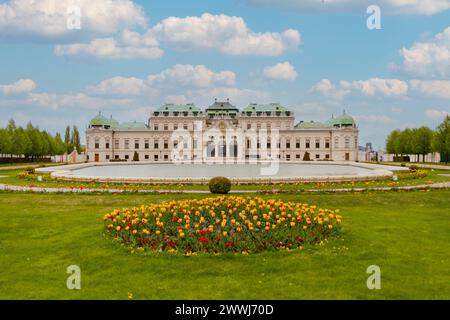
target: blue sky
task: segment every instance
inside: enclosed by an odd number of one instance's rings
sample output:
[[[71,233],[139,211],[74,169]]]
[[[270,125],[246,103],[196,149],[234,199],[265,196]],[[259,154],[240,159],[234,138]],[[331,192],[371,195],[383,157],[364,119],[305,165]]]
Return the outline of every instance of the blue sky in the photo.
[[[204,108],[216,98],[229,99],[242,109],[250,102],[279,102],[294,111],[298,120],[324,120],[345,110],[356,118],[361,132],[361,143],[373,142],[376,147],[383,147],[386,136],[392,129],[426,125],[434,128],[450,110],[450,0],[399,1],[331,0],[286,0],[184,1],[72,0],[9,0],[0,2],[0,126],[12,118],[22,125],[29,121],[52,132],[62,131],[67,124],[75,124],[84,129],[90,119],[99,111],[123,121],[146,121],[151,111],[165,102],[183,103],[191,101]],[[381,10],[381,30],[369,30],[366,25],[368,4],[378,4]],[[73,17],[71,9],[74,5],[80,8],[81,29],[67,29],[67,19]]]

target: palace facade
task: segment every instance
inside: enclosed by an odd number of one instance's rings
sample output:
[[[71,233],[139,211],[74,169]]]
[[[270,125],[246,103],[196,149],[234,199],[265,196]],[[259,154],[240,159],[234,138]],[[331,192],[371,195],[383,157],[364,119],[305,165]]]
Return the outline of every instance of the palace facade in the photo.
[[[204,111],[192,104],[180,105],[166,104],[154,111],[147,123],[141,122],[120,123],[111,117],[104,117],[101,113],[91,120],[86,131],[87,160],[91,162],[120,161],[153,161],[210,162],[262,161],[277,159],[284,161],[318,161],[323,160],[358,161],[358,129],[353,118],[345,113],[326,122],[302,121],[296,123],[293,113],[278,103],[262,104],[250,104],[241,111],[228,101],[216,101]]]

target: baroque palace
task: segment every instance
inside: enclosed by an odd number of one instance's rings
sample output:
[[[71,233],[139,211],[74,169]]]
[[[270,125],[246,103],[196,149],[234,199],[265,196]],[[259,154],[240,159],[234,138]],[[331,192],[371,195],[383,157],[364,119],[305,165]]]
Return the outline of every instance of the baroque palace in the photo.
[[[101,113],[91,120],[86,131],[87,161],[157,161],[206,162],[267,161],[278,159],[282,161],[317,161],[321,160],[358,161],[358,129],[353,118],[345,113],[324,123],[311,121],[295,123],[294,113],[277,103],[263,104],[250,104],[241,111],[227,100],[223,102],[217,100],[204,111],[192,104],[180,105],[166,104],[154,111],[147,123],[141,122],[120,123],[112,118],[104,117]]]

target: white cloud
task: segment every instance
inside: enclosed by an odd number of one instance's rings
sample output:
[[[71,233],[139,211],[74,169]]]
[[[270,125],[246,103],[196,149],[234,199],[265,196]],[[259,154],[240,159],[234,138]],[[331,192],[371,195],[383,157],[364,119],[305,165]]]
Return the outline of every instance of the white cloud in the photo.
[[[16,82],[11,84],[4,85],[0,85],[0,92],[2,92],[6,95],[19,94],[24,93],[28,93],[34,90],[36,86],[35,82],[33,80],[29,79],[21,79]]]
[[[372,78],[367,80],[347,81],[340,81],[339,86],[334,85],[329,79],[323,79],[314,86],[310,91],[318,92],[324,96],[332,99],[339,100],[343,98],[351,93],[356,91],[361,93],[364,95],[373,97],[377,96],[394,97],[405,97],[408,92],[408,84],[404,81],[396,79],[390,79]]]
[[[166,97],[165,102],[165,103],[178,104],[186,104],[192,102],[184,95],[170,95]]]
[[[450,80],[411,80],[410,83],[412,89],[428,97],[441,98],[446,99],[450,99]]]
[[[341,86],[347,89],[354,89],[358,90],[364,94],[370,96],[380,95],[385,96],[398,96],[396,97],[406,96],[408,92],[408,84],[404,81],[396,79],[390,79],[372,78],[367,80],[362,80],[349,82],[345,81],[341,82]]]
[[[150,86],[164,87],[168,85],[180,85],[188,87],[206,88],[215,85],[233,86],[235,83],[235,73],[231,71],[214,72],[203,65],[178,64],[170,68],[164,70],[157,74],[148,75],[147,80]]]
[[[211,90],[217,88],[228,88],[232,91],[236,83],[236,76],[234,72],[228,70],[216,72],[203,65],[177,64],[158,73],[148,75],[145,79],[134,78],[116,77],[105,80],[96,85],[87,88],[88,92],[106,95],[134,95],[149,94],[153,96],[162,95],[167,97],[167,102],[176,103],[182,103],[192,101],[195,96],[186,97],[184,92],[200,89]]]
[[[130,107],[132,104],[130,100],[126,99],[108,99],[92,97],[84,93],[66,94],[61,94],[63,95],[47,93],[43,93],[30,93],[26,103],[43,107],[54,109],[54,110],[66,108],[75,108],[92,109],[96,110],[105,108],[124,107]]]
[[[323,79],[317,83],[311,90],[313,92],[317,92],[326,97],[331,99],[338,100],[343,99],[346,95],[350,94],[351,91],[347,89],[338,88],[328,79]]]
[[[290,80],[292,81],[296,79],[297,77],[297,73],[294,67],[290,63],[286,61],[286,62],[276,64],[276,65],[264,68],[263,72],[266,77],[270,79]]]
[[[38,36],[50,38],[58,38],[75,33],[74,31],[67,28],[68,8],[72,6],[78,6],[81,10],[81,28],[80,32],[92,36],[110,34],[126,28],[130,28],[138,26],[145,27],[147,23],[145,15],[141,7],[130,0],[43,0],[37,1],[33,0],[10,0],[0,4],[0,35],[7,36],[18,35],[25,35]]]
[[[296,11],[300,13],[314,13],[321,12],[325,13],[332,12],[359,12],[365,15],[366,9],[369,5],[374,4],[374,0],[327,0],[323,1],[315,0],[279,0],[275,1],[271,0],[243,0],[249,3],[258,6],[265,6],[276,7],[292,11]],[[397,15],[432,15],[450,9],[450,0],[379,0],[375,2],[383,9],[382,13]]]
[[[157,38],[179,50],[185,51],[195,49],[201,50],[206,49],[218,51],[225,54],[234,55],[251,55],[274,56],[280,55],[289,49],[296,49],[300,44],[300,34],[297,30],[289,29],[282,32],[255,32],[249,29],[245,22],[241,17],[205,13],[200,16],[191,16],[183,18],[175,17],[170,17],[163,20],[153,27],[151,31]]]
[[[406,72],[406,73],[420,77],[448,77],[450,74],[450,26],[443,31],[443,32],[436,35],[431,41],[425,42],[417,42],[410,48],[402,48],[400,53],[403,59],[402,64],[398,68]]]
[[[128,78],[122,77],[116,77],[101,81],[98,85],[89,87],[87,91],[97,94],[101,94],[134,95],[139,95],[143,93],[146,88],[145,82],[144,80],[132,77]]]
[[[158,47],[140,47],[123,45],[118,43],[118,41],[113,38],[103,38],[101,39],[95,39],[88,43],[80,43],[60,45],[55,46],[54,53],[59,56],[67,56],[71,57],[76,56],[82,56],[98,58],[121,59],[134,59],[138,58],[145,59],[155,59],[159,58],[163,55],[163,51]]]
[[[384,115],[357,115],[353,117],[359,122],[375,123],[388,124],[392,123],[393,121],[394,120],[389,117]]]
[[[429,118],[433,120],[438,120],[442,119],[448,115],[450,115],[450,111],[432,109],[428,109],[425,111],[425,115]]]

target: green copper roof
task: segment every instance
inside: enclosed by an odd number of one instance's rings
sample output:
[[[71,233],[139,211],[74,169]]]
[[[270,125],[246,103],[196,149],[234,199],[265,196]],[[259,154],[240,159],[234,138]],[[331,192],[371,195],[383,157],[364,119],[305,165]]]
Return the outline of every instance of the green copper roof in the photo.
[[[355,123],[354,119],[350,116],[344,113],[344,114],[339,116],[335,118],[330,119],[327,123],[331,126],[355,126]]]
[[[143,129],[147,128],[147,126],[146,124],[142,122],[138,122],[134,121],[135,122],[128,122],[120,124],[118,128],[127,129]]]
[[[252,103],[247,106],[243,111],[246,112],[287,112],[288,110],[284,107],[278,103],[262,104],[258,104]]]
[[[221,102],[216,100],[215,103],[208,107],[206,110],[209,113],[211,113],[211,111],[216,111],[233,112],[237,112],[239,111],[236,106],[232,105],[228,100],[225,102]]]
[[[99,114],[90,121],[90,126],[101,126],[110,125],[110,120],[99,113]]]
[[[295,126],[295,128],[301,128],[306,129],[311,128],[309,129],[316,128],[329,128],[330,126],[330,125],[326,123],[318,122],[313,121],[305,122],[302,121]]]
[[[165,104],[156,110],[156,112],[200,112],[200,109],[193,104],[187,104],[183,105],[179,104]]]

